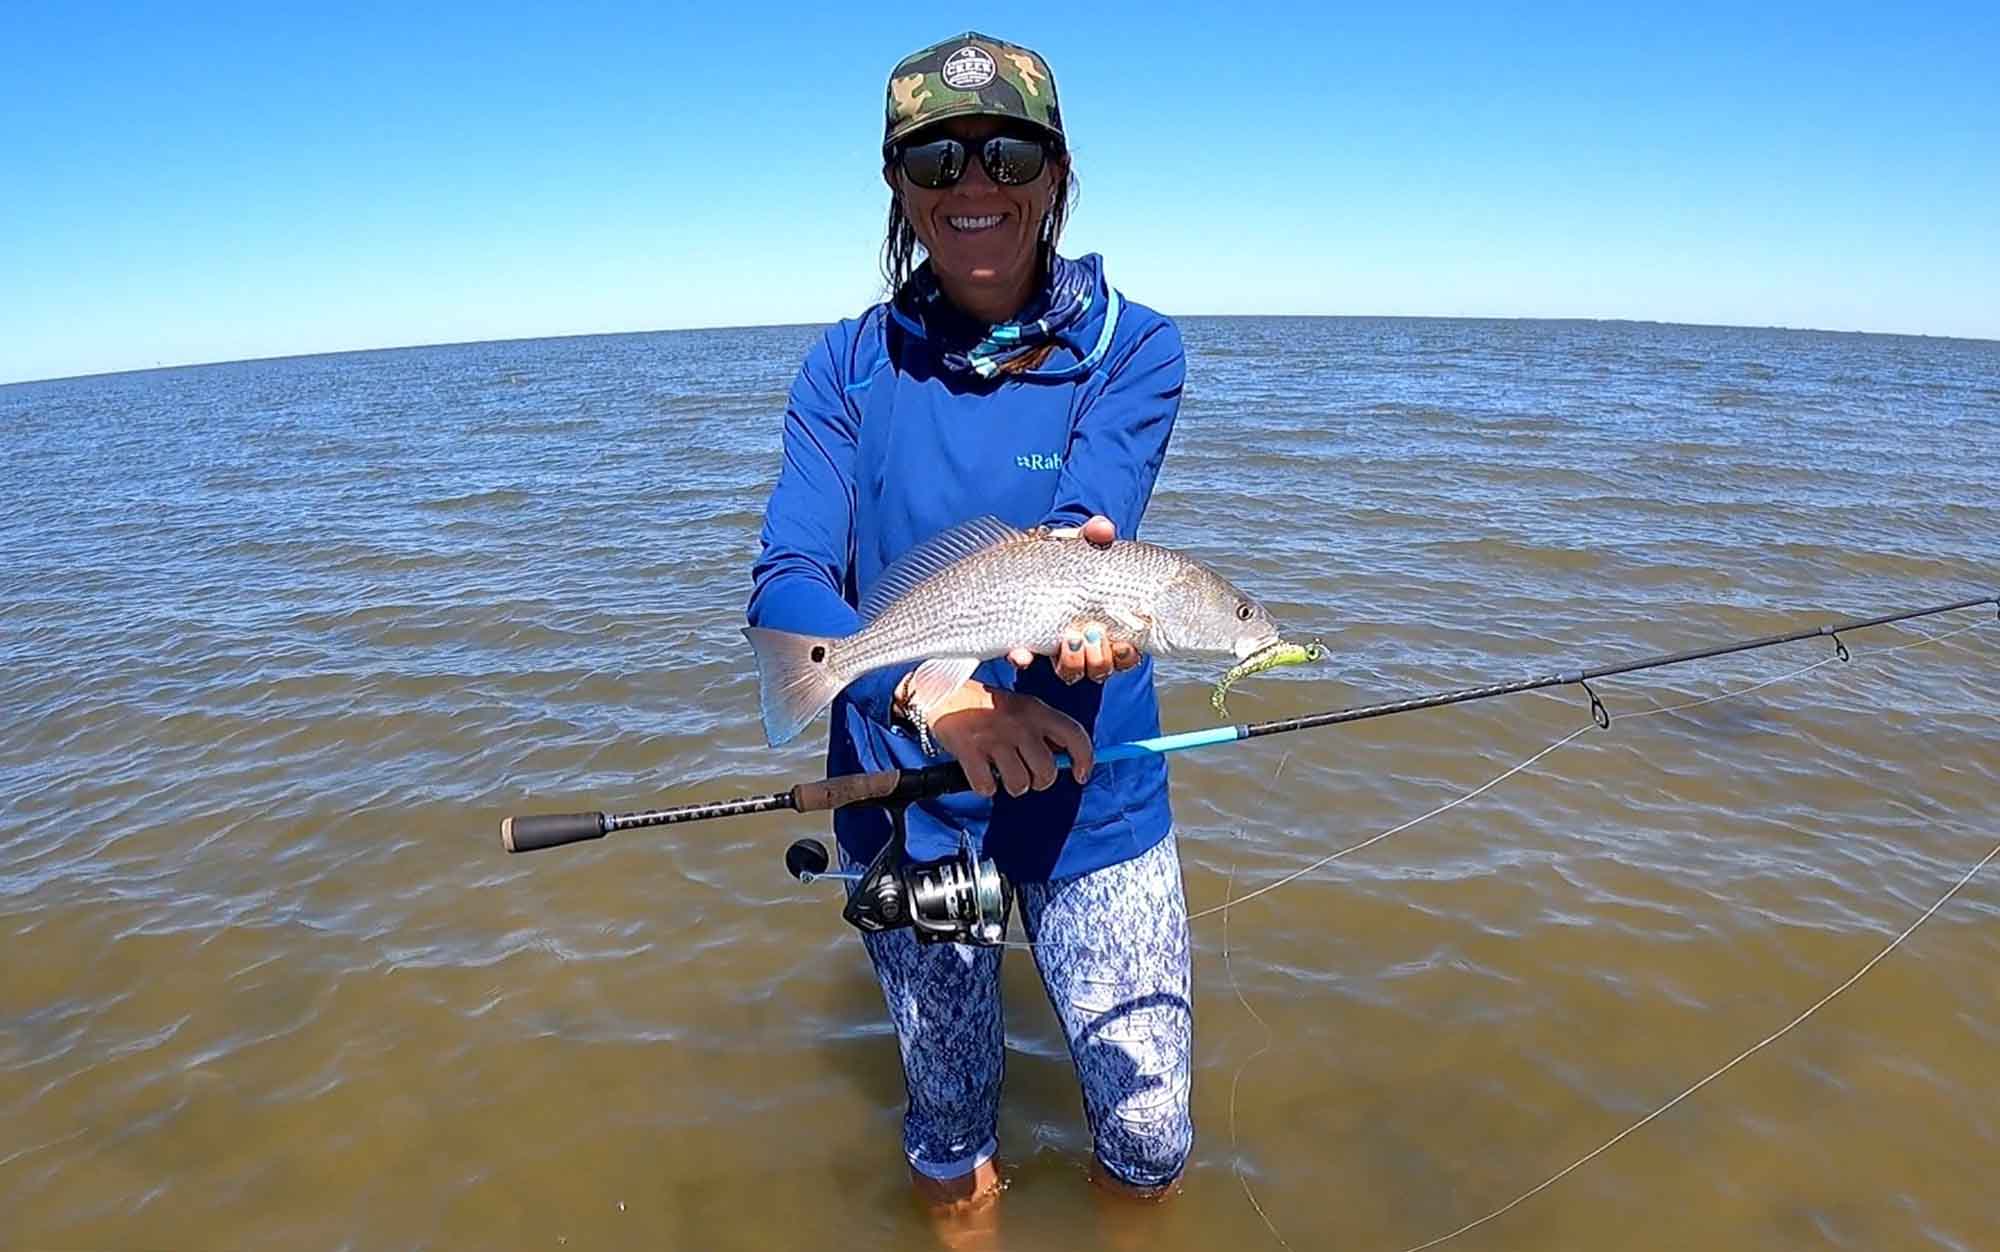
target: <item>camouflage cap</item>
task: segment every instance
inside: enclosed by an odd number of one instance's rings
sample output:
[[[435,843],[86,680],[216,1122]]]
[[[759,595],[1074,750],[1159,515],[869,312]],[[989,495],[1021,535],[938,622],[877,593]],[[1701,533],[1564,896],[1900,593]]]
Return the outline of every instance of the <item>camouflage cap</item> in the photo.
[[[885,158],[900,139],[933,122],[960,116],[993,116],[1027,121],[1062,139],[1063,130],[1053,77],[1043,57],[1029,49],[972,31],[905,57],[892,72],[888,86],[884,148]]]

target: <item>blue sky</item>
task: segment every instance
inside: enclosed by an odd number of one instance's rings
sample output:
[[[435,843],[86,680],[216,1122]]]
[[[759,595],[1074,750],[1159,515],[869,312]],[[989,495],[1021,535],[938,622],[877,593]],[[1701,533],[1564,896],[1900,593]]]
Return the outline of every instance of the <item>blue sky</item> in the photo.
[[[1038,47],[1054,66],[1083,184],[1066,251],[1100,251],[1123,291],[1169,312],[1607,317],[2000,337],[2000,5],[1958,4],[1397,5],[1362,9],[1228,6],[547,5],[180,6],[9,1],[0,39],[0,381],[253,356],[570,333],[825,320],[854,313],[880,294],[875,261],[887,200],[875,168],[885,72],[903,53],[970,27]]]

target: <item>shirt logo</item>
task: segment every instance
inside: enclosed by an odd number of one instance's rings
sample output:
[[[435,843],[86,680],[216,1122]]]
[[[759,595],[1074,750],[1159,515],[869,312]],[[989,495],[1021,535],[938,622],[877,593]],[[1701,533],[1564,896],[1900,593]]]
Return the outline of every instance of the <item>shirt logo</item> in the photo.
[[[1054,471],[1060,469],[1062,462],[1060,454],[1037,454],[1018,455],[1015,462],[1019,468],[1036,471]]]
[[[985,87],[993,81],[996,73],[996,63],[986,52],[974,45],[966,45],[951,54],[942,65],[941,76],[946,86],[954,90],[967,91]]]

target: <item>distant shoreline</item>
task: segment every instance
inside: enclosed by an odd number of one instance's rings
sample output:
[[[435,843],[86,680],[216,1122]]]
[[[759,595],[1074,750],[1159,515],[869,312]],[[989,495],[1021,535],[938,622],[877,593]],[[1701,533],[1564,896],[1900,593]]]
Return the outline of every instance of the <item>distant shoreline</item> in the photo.
[[[1653,327],[1706,331],[1746,331],[1884,339],[1902,339],[1978,345],[2000,345],[2000,339],[1935,334],[1716,323],[1686,323],[1633,318],[1457,316],[1334,314],[1173,314],[1181,322],[1211,320],[1512,323],[1540,325],[1587,325]],[[495,339],[422,343],[291,353],[268,356],[185,362],[75,374],[0,381],[0,387],[58,383],[139,374],[288,361],[516,343],[549,342],[579,339],[612,339],[662,335],[719,333],[764,330],[810,329],[832,323],[817,321],[503,337]]]

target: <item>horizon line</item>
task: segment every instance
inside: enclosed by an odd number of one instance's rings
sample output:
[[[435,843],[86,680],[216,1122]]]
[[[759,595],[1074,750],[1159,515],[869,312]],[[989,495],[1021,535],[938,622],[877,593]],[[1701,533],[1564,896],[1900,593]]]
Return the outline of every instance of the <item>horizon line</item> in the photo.
[[[0,387],[67,382],[124,375],[341,356],[572,339],[627,337],[664,334],[803,328],[834,325],[840,319],[824,320],[656,328],[616,331],[591,331],[343,348],[175,363],[0,381]],[[1171,319],[1258,319],[1571,323],[1678,327],[1707,330],[1761,330],[1799,333],[1935,340],[1976,344],[2000,344],[2000,338],[1918,332],[1853,330],[1767,324],[1685,322],[1629,317],[1555,316],[1520,317],[1474,315],[1257,313],[1169,313]]]

